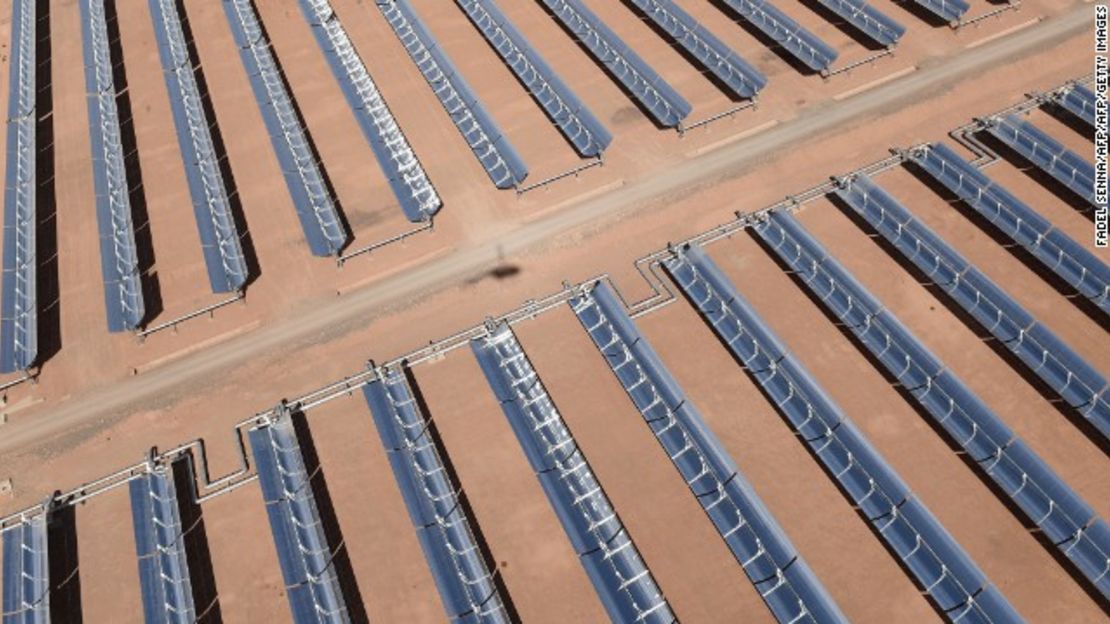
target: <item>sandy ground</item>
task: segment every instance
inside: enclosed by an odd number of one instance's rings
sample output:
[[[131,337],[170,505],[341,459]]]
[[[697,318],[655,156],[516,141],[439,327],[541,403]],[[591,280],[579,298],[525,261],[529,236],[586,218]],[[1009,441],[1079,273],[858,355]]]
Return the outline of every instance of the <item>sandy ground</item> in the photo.
[[[518,336],[556,404],[670,604],[685,622],[708,622],[756,617],[761,621],[773,621],[762,605],[761,599],[649,429],[570,310],[565,306],[519,328]]]
[[[1103,516],[1110,512],[1106,495],[1110,480],[1090,468],[1105,460],[1105,453],[1068,421],[1066,406],[1063,415],[1030,384],[1024,382],[1018,371],[1003,362],[984,341],[977,339],[974,331],[949,312],[945,301],[931,296],[923,287],[896,270],[895,262],[876,245],[864,246],[863,234],[836,211],[815,209],[804,213],[803,223],[810,224],[820,240],[829,240],[828,247],[910,330],[997,413],[1006,415],[1005,420],[1082,496]],[[1062,319],[1058,322],[1046,321],[1048,327],[1068,329],[1060,332],[1061,337],[1098,370],[1110,369],[1110,361],[1099,347],[1106,339],[1105,332],[1091,323],[1058,295],[1046,292],[1040,297],[1056,306],[1042,304],[1036,312],[1038,318]],[[1021,274],[1015,271],[1008,282],[1012,285]]]
[[[1061,618],[1079,622],[1096,616],[1100,609],[1087,598],[1036,539],[947,444],[852,343],[748,235],[742,234],[708,248],[716,261],[831,396],[836,400],[910,487],[1023,615],[1033,621]],[[875,245],[866,241],[852,241],[849,231],[827,236],[819,227],[823,218],[844,219],[831,208],[824,210],[816,206],[802,213],[803,221],[844,263],[920,337],[922,329],[897,306],[898,298],[874,286],[880,278],[900,270],[881,252],[861,257]],[[1086,473],[1068,482],[1097,509],[1106,498],[1107,484],[1097,467],[1106,465],[1105,457],[1087,457]],[[983,374],[997,376],[1011,373],[1003,363],[992,362],[993,354],[979,354],[976,363]],[[997,395],[983,392],[982,396],[1016,431],[1023,419],[1020,410],[1003,409],[990,401]],[[1041,600],[1037,584],[1048,584],[1068,598],[1059,602]],[[1019,431],[1034,448],[1053,439]],[[957,354],[938,351],[938,355],[952,366]],[[977,339],[964,340],[964,347],[976,355]],[[954,318],[948,328],[949,334],[964,329]],[[1025,391],[1021,382],[998,390]],[[1063,467],[1048,456],[1043,457],[1058,471]],[[983,390],[972,378],[965,378],[975,391]],[[1082,449],[1087,443],[1076,435],[1076,448]],[[1063,434],[1069,434],[1070,425],[1062,421]],[[922,288],[913,284],[920,296],[928,296]],[[937,314],[945,313],[942,305],[934,305]],[[1099,481],[1084,489],[1091,479]],[[1059,414],[1048,414],[1059,421]]]
[[[152,389],[157,383],[161,390],[147,399],[181,392],[181,375],[195,376],[211,366],[197,367],[200,360],[243,363],[279,349],[290,351],[318,341],[325,333],[335,337],[358,326],[354,322],[384,303],[391,306],[423,296],[430,288],[441,288],[444,282],[478,277],[500,266],[521,268],[522,253],[533,248],[566,250],[568,243],[619,218],[656,211],[679,195],[699,194],[698,210],[682,212],[692,225],[684,230],[689,234],[720,221],[722,198],[743,197],[746,204],[724,208],[757,208],[785,194],[777,185],[751,184],[737,176],[749,174],[757,162],[780,160],[762,173],[789,176],[794,188],[819,182],[827,173],[875,159],[893,140],[877,136],[863,145],[857,140],[822,154],[812,150],[789,150],[785,146],[804,137],[813,140],[840,121],[849,122],[848,132],[864,123],[849,112],[870,106],[866,93],[829,106],[822,114],[810,114],[742,141],[705,152],[687,164],[667,170],[669,175],[638,179],[582,198],[578,205],[557,203],[545,213],[525,218],[517,230],[490,229],[487,240],[417,266],[390,267],[395,272],[407,267],[404,275],[383,276],[375,289],[343,290],[346,294],[337,300],[333,292],[307,296],[291,306],[285,319],[255,320],[202,339],[187,328],[202,326],[221,330],[228,311],[245,317],[253,314],[260,304],[235,305],[211,321],[185,325],[178,334],[158,334],[136,349],[155,358],[128,370],[140,374],[133,382]],[[907,121],[888,120],[894,127],[913,128],[894,133],[908,138],[905,145],[941,135],[939,128],[931,134],[921,130],[923,123],[946,119],[932,127],[947,128],[967,120],[958,110],[919,105],[901,108],[915,99],[903,96],[895,83],[872,91],[884,104],[866,110],[879,116],[901,110]],[[645,240],[639,250],[654,248],[659,240],[671,239],[677,234],[672,223],[651,218],[625,222],[623,240]],[[40,385],[12,389],[10,416],[29,405],[45,400],[44,409],[59,399],[40,390],[47,387],[45,373]],[[942,82],[940,92],[954,98],[994,101],[993,106],[1002,106],[1011,96],[1004,90],[975,98]],[[1032,69],[1042,77],[1032,84],[1043,89],[1059,83],[1060,67],[1041,61]],[[556,280],[576,275],[563,264],[540,262],[527,270],[547,272]],[[502,309],[534,292],[518,282],[505,288]],[[120,392],[131,382],[110,386],[85,374],[81,379],[95,392]],[[931,85],[942,79],[931,70],[907,77]],[[443,335],[459,325],[444,316],[440,328],[429,333]],[[576,271],[580,279],[599,270],[596,264]],[[189,345],[175,352],[168,343],[181,339]],[[1066,75],[1078,73],[1082,64],[1072,61]],[[413,333],[408,344],[427,339],[427,334]],[[815,159],[803,166],[785,164],[784,156],[797,163]],[[1073,51],[1083,49],[1081,40],[1068,44]],[[645,226],[657,233],[642,239]],[[95,404],[107,407],[112,404],[99,397]],[[391,250],[400,253],[409,248],[401,244]],[[727,182],[728,186],[716,191],[712,185]],[[1052,60],[1067,65],[1066,55]],[[389,261],[387,254],[369,260]],[[607,270],[617,270],[623,263],[614,263]],[[814,167],[823,157],[828,164]],[[111,365],[98,368],[104,374]],[[732,189],[744,189],[739,196]]]
[[[308,254],[219,4],[186,0],[200,56],[261,270],[245,301],[139,343],[103,330],[76,3],[53,1],[54,85],[62,350],[47,362],[38,385],[13,388],[0,438],[0,478],[12,476],[14,492],[0,503],[3,514],[141,458],[148,448],[204,438],[213,476],[233,470],[237,461],[230,425],[256,411],[361,369],[367,356],[387,360],[573,281],[608,271],[630,300],[650,294],[631,264],[638,256],[728,220],[733,210],[753,210],[885,155],[888,148],[944,138],[948,130],[1089,70],[1087,34],[1051,39],[1037,55],[1004,67],[990,62],[990,90],[961,65],[993,48],[966,46],[1071,6],[1065,2],[1029,0],[1020,9],[958,32],[930,27],[889,0],[875,4],[911,28],[896,55],[831,79],[802,75],[707,2],[683,1],[682,5],[772,78],[758,107],[685,136],[656,129],[534,2],[503,3],[508,14],[617,136],[603,167],[521,198],[495,192],[371,2],[335,0],[335,6],[447,204],[433,231],[337,268]],[[1075,621],[1098,620],[1099,607],[912,408],[744,233],[710,248],[712,254],[918,494],[1028,619]],[[849,616],[858,622],[927,621],[937,615],[758,391],[683,301],[641,320],[641,326],[790,536]],[[684,621],[767,617],[768,613],[566,308],[519,326],[520,338],[669,600]],[[515,607],[524,621],[600,621],[604,613],[473,359],[464,349],[414,371]],[[1105,457],[1052,404],[828,201],[807,206],[802,221],[1105,517],[1110,493]],[[382,621],[441,621],[442,609],[362,399],[356,395],[312,412],[311,428],[368,615]],[[120,25],[163,309],[155,323],[215,301],[207,286],[147,8],[138,2],[121,16]],[[355,247],[405,230],[404,221],[298,9],[287,3],[263,0],[258,5],[353,231]],[[877,180],[1101,370],[1108,370],[1106,332],[928,187],[900,168]],[[255,484],[203,505],[222,612],[228,620],[289,620],[273,549]],[[457,9],[417,0],[417,7],[539,178],[572,166],[578,160]],[[139,590],[123,491],[96,498],[77,510],[87,620],[135,621]],[[728,108],[728,99],[617,0],[589,0],[592,6],[696,106],[693,118]],[[987,172],[1079,241],[1090,237],[1091,220],[1018,164],[1001,161]],[[782,3],[783,9],[841,50],[843,63],[866,51],[803,4]],[[1090,158],[1090,140],[1042,112],[1034,122]],[[855,97],[838,96],[915,65],[921,69]],[[747,137],[745,131],[778,120],[778,126]],[[1036,33],[1030,25],[997,44]],[[0,22],[0,45],[10,36],[6,18]]]
[[[473,356],[464,348],[444,360],[416,370],[416,378],[470,502],[516,609],[523,621],[557,622],[564,621],[601,621],[606,617],[587,577],[540,485]]]
[[[360,395],[323,406],[320,419],[313,418],[311,435],[323,468],[320,477],[324,480],[347,548],[366,612],[372,621],[437,621],[444,616],[428,566],[424,564],[422,551],[366,405]],[[280,604],[276,612],[285,611]]]
[[[692,309],[684,302],[678,302],[644,319],[640,325],[693,404],[698,407],[710,428],[714,431],[807,562],[822,581],[850,621],[929,621],[933,616],[928,605],[869,530],[793,432]]]
[[[141,616],[142,603],[138,578],[138,566],[130,517],[130,503],[127,488],[121,488],[106,494],[102,505],[100,499],[93,504],[79,506],[76,511],[77,533],[79,537],[79,575],[82,599],[82,617],[89,622],[134,621]],[[112,599],[90,600],[93,596]],[[95,535],[96,539],[84,539],[89,535]]]
[[[287,603],[284,597],[284,587],[272,538],[266,529],[269,520],[256,485],[252,485],[234,497],[217,497],[204,505],[204,517],[218,596],[220,613],[229,621],[285,621],[289,619]],[[243,544],[251,544],[251,548],[243,548]]]
[[[130,336],[105,333],[92,200],[77,4],[58,0],[51,3],[58,204],[67,208],[58,215],[60,302],[60,325],[43,331],[60,337],[61,349],[44,363],[35,397],[55,398],[113,382],[286,317],[308,313],[335,293],[359,289],[476,241],[488,241],[537,215],[677,163],[694,152],[729,142],[749,130],[809,113],[818,103],[948,54],[1036,17],[1057,14],[1067,3],[1043,0],[960,31],[931,27],[909,15],[898,16],[911,28],[895,55],[827,80],[800,73],[709,2],[688,2],[683,5],[729,45],[744,54],[772,80],[756,108],[681,137],[656,127],[536,3],[510,3],[505,11],[616,137],[604,166],[523,197],[494,189],[374,5],[352,0],[336,0],[335,8],[446,204],[435,230],[336,268],[333,262],[309,256],[252,95],[220,3],[187,0],[185,10],[197,37],[196,50],[226,152],[230,178],[248,230],[248,249],[258,266],[247,301],[152,336],[142,344]],[[154,293],[148,302],[152,326],[222,300],[209,292],[148,8],[137,2],[119,13],[120,46],[134,121],[142,187],[154,257],[149,273]],[[403,218],[299,10],[289,3],[261,0],[258,8],[353,234],[352,250],[411,229]],[[424,1],[415,6],[533,170],[533,181],[563,172],[581,162],[459,10]],[[589,4],[696,107],[691,121],[728,109],[733,103],[623,3],[608,0]],[[783,9],[850,57],[863,47],[805,6],[789,4]]]

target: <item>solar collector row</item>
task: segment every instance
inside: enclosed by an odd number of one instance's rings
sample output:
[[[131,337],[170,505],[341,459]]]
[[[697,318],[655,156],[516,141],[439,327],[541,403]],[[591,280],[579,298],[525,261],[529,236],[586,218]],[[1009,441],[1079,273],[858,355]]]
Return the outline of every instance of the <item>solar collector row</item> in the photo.
[[[1010,604],[864,436],[802,366],[699,246],[681,248],[664,266],[706,321],[778,407],[802,440],[806,443],[908,570],[952,622],[1021,622]]]
[[[612,621],[622,623],[672,623],[676,618],[629,535],[523,350],[508,326],[503,324],[491,329],[487,336],[472,340],[471,346],[483,372],[540,483]]]
[[[724,4],[781,46],[800,62],[813,71],[827,71],[838,55],[837,51],[804,28],[779,9],[765,0],[723,0]]]
[[[347,623],[349,619],[330,548],[317,508],[314,494],[288,408],[282,405],[277,418],[248,430],[248,435],[262,493],[294,622],[298,624]]]
[[[756,494],[675,380],[623,310],[610,287],[603,282],[598,282],[580,295],[570,300],[569,304],[607,363],[756,589],[778,622],[846,622],[845,617]]]
[[[117,89],[115,82],[105,12],[104,0],[80,0],[85,72],[97,220],[99,232],[101,263],[108,330],[112,332],[135,330],[142,325],[145,309],[130,197],[130,191],[122,145],[119,114],[116,105]]]
[[[298,0],[299,5],[357,121],[406,217],[413,222],[426,221],[435,215],[442,206],[441,200],[408,142],[328,0]]]
[[[863,174],[842,183],[835,193],[908,259],[927,275],[958,304],[1026,365],[1028,369],[1047,383],[1061,398],[1099,431],[1105,439],[1110,440],[1110,404],[1106,401],[1107,382],[1103,376],[985,275],[927,227],[911,215],[905,207]]]
[[[446,468],[429,428],[430,423],[422,412],[407,384],[402,370],[392,369],[382,372],[364,388],[364,395],[428,563],[449,619],[453,622],[480,624],[506,624],[511,621],[496,583],[470,527],[471,521],[461,503],[460,495]]]
[[[230,202],[214,145],[209,120],[205,112],[177,6],[175,0],[148,0],[163,68],[180,148],[212,291],[216,293],[243,291],[250,272],[241,248],[240,233],[231,212]]]
[[[1091,128],[1095,128],[1096,96],[1086,86],[1075,84],[1070,87],[1058,93],[1055,98],[1055,102],[1070,113],[1087,124]]]
[[[142,596],[144,619],[147,624],[191,624],[196,621],[196,615],[180,508],[171,465],[152,466],[146,473],[130,481],[129,490]]]
[[[455,0],[457,4],[532,96],[581,157],[600,157],[612,140],[612,135],[562,80],[559,76],[504,14],[494,0]]]
[[[1046,173],[1094,206],[1097,206],[1094,191],[1094,166],[1064,146],[1031,123],[1014,115],[1007,115],[989,119],[984,122],[988,132]]]
[[[486,110],[484,106],[407,0],[377,0],[378,7],[457,128],[497,188],[503,189],[517,187],[528,175],[527,167],[510,142]]]
[[[36,145],[37,51],[38,29],[35,0],[15,0],[13,4],[7,133],[3,252],[0,321],[0,372],[6,373],[30,369],[38,356],[37,255],[36,249],[37,153]]]
[[[1110,268],[1083,246],[1076,242],[957,154],[944,143],[935,143],[910,152],[909,158],[935,180],[951,191],[1004,234],[1027,251],[1044,266],[1102,310],[1110,314]]]
[[[539,0],[598,62],[602,64],[648,112],[657,123],[664,127],[677,127],[692,111],[692,106],[660,76],[589,9],[579,0]]]
[[[892,48],[905,33],[906,28],[874,7],[864,0],[818,0],[822,5],[846,21],[855,28],[880,45]]]
[[[314,255],[324,257],[339,254],[349,237],[327,185],[321,167],[311,146],[307,130],[301,120],[252,0],[224,0],[224,9],[262,116],[309,248]]]
[[[925,9],[948,24],[957,24],[970,8],[970,4],[965,0],[913,0],[917,5]]]
[[[755,228],[756,233],[795,274],[824,306],[835,315],[918,403],[936,423],[1008,497],[1102,595],[1110,597],[1110,527],[1018,437],[985,404],[950,371],[811,237],[790,214],[779,211]]]
[[[42,513],[25,520],[3,533],[3,589],[2,602],[3,624],[48,624],[50,620],[50,577],[48,533],[48,513]]]
[[[632,5],[668,35],[699,62],[701,66],[719,79],[736,97],[751,99],[768,83],[766,77],[753,66],[748,63],[671,0],[630,0]]]

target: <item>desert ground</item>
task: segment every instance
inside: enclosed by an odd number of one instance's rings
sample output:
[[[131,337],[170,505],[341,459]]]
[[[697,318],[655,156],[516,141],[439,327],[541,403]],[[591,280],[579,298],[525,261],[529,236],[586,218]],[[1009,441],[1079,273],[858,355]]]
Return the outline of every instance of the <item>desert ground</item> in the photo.
[[[47,353],[34,379],[6,389],[0,435],[0,519],[33,508],[54,490],[76,495],[80,613],[85,622],[141,622],[141,598],[126,488],[85,496],[82,485],[141,461],[149,452],[203,439],[207,472],[213,478],[236,471],[242,458],[235,425],[278,404],[364,371],[368,361],[391,362],[574,284],[605,274],[630,304],[655,295],[637,260],[891,155],[889,149],[951,139],[949,131],[1091,72],[1092,4],[1059,0],[1031,0],[958,30],[930,22],[908,3],[880,0],[870,3],[908,28],[893,53],[828,77],[802,72],[713,1],[676,2],[770,79],[755,106],[682,134],[656,126],[535,0],[500,0],[506,14],[615,136],[602,164],[523,194],[496,190],[372,1],[332,0],[332,4],[445,204],[431,229],[339,263],[310,255],[220,2],[183,0],[248,236],[255,273],[242,300],[178,324],[173,320],[221,300],[210,292],[148,8],[144,2],[117,2],[119,42],[137,150],[131,178],[147,219],[136,220],[153,259],[147,268],[149,326],[172,325],[145,337],[106,332],[77,0],[49,0],[56,241],[43,241],[56,269],[57,299],[41,303]],[[1109,604],[985,481],[858,346],[742,228],[706,246],[705,250],[1022,616],[1032,622],[1097,622],[1110,618]],[[849,621],[925,622],[945,619],[691,305],[682,296],[661,298],[635,321]],[[513,329],[674,612],[684,622],[774,621],[763,602],[565,303],[519,320]],[[468,347],[424,359],[410,369],[516,616],[522,622],[601,622],[606,613]],[[1110,516],[1109,449],[1076,425],[1074,415],[955,306],[828,197],[820,196],[797,209],[800,222],[1103,518]],[[443,622],[444,609],[362,394],[356,388],[304,412],[320,467],[312,478],[326,489],[361,612],[374,622]],[[352,234],[348,253],[410,230],[300,10],[292,0],[254,0]],[[1100,372],[1110,372],[1106,321],[1048,282],[1029,259],[998,240],[962,205],[899,164],[873,178]],[[248,483],[201,503],[216,600],[205,621],[292,622],[258,484]],[[443,0],[411,0],[419,14],[529,166],[528,184],[585,165],[461,11]],[[692,122],[729,110],[735,103],[621,0],[586,0],[586,4],[693,105]],[[1003,156],[983,170],[1078,242],[1093,241],[1092,209],[1019,159]],[[776,1],[776,5],[841,53],[834,70],[879,53],[810,2]],[[1042,106],[1027,118],[1090,161],[1095,144],[1082,129]],[[9,55],[11,0],[0,0],[0,50]],[[972,18],[1006,5],[970,0]]]

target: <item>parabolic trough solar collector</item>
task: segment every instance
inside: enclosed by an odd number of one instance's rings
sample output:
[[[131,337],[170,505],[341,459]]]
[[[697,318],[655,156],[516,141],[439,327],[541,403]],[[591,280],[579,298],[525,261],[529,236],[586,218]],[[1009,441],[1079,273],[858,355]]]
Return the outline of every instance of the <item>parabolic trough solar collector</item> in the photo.
[[[122,143],[120,120],[116,104],[117,94],[104,0],[80,0],[80,6],[85,57],[85,71],[95,197],[107,324],[110,332],[137,330],[143,322],[145,308],[130,197],[130,189]]]
[[[776,619],[780,622],[842,623],[848,620],[733,461],[721,443],[628,315],[608,284],[600,280],[584,287],[568,303],[609,367],[737,561]]]
[[[502,59],[580,156],[599,158],[612,141],[612,135],[578,97],[507,17],[494,0],[455,0],[460,9],[464,12],[494,50]]]
[[[504,189],[518,187],[529,173],[525,163],[474,92],[408,0],[375,0],[379,9],[463,138],[497,188]]]
[[[285,82],[274,51],[265,33],[259,16],[252,0],[223,0],[226,15],[237,44],[275,153],[308,245],[313,255],[321,257],[338,255],[349,238],[325,179],[323,168],[311,146],[308,130],[301,121],[293,96]]]
[[[212,135],[212,124],[203,107],[195,70],[185,36],[178,3],[173,0],[148,0],[179,144],[211,288],[214,293],[241,292],[247,284],[249,270],[240,241],[241,234],[235,221]]]
[[[305,19],[309,24],[320,48],[405,216],[412,222],[422,222],[430,219],[442,208],[442,202],[410,144],[402,131],[335,11],[328,0],[297,0]]]
[[[692,106],[658,74],[615,33],[579,0],[537,0],[549,9],[551,13],[578,41],[640,104],[661,127],[676,127],[692,112]]]
[[[881,454],[871,444],[865,435],[828,395],[703,250],[696,246],[683,246],[664,266],[709,326],[736,357],[745,370],[763,390],[854,505],[921,588],[950,621],[983,624],[1022,621],[1012,606]]]
[[[31,369],[38,355],[37,254],[36,236],[37,220],[37,115],[36,111],[38,62],[36,51],[38,32],[35,0],[15,0],[13,4],[11,57],[9,63],[9,105],[8,109],[6,175],[4,205],[3,264],[0,323],[0,372],[7,373]]]
[[[487,335],[471,341],[471,348],[485,376],[564,530],[612,621],[620,623],[669,624],[676,622],[676,617],[621,520],[516,337],[506,324],[489,326]]]

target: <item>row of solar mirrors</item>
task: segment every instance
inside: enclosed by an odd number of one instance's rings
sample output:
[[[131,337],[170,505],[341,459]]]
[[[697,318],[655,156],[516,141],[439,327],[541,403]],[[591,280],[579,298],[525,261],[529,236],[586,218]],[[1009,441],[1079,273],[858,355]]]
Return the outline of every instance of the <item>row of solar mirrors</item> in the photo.
[[[132,189],[117,104],[120,91],[113,68],[123,60],[114,56],[105,0],[80,0],[97,215],[108,331],[138,330],[147,318],[130,193]],[[4,320],[0,371],[29,370],[37,355],[36,251],[36,44],[38,29],[34,0],[16,0],[13,5],[7,182],[5,199]],[[216,125],[204,105],[198,85],[198,64],[190,50],[180,5],[172,0],[148,0],[210,285],[214,293],[243,292],[250,278],[250,268],[243,252],[241,224],[237,221],[211,129]],[[330,190],[324,170],[252,0],[223,0],[224,8],[309,248],[316,257],[338,255],[351,237]],[[405,216],[413,222],[428,220],[441,208],[441,200],[328,0],[297,0]],[[408,0],[377,0],[376,4],[497,188],[517,187],[529,173],[525,163]],[[457,4],[580,156],[599,159],[613,139],[609,129],[590,111],[493,0],[455,0]],[[678,127],[691,111],[691,105],[579,0],[538,0],[661,127]],[[631,6],[686,52],[699,69],[713,75],[737,99],[755,98],[768,79],[671,0],[635,0]],[[725,5],[811,70],[826,71],[837,52],[768,2],[728,0]],[[821,0],[822,4],[879,45],[893,46],[906,29],[861,0]],[[916,0],[944,21],[958,20],[968,6],[963,0]]]
[[[384,17],[497,188],[519,187],[529,173],[526,164],[408,0],[374,0]],[[581,102],[493,0],[455,0],[459,6],[581,157],[600,157],[613,138],[596,116]],[[537,0],[613,78],[660,127],[680,127],[692,110],[691,105],[581,0]],[[765,76],[671,0],[633,0],[627,4],[638,16],[650,22],[668,42],[684,51],[699,70],[716,78],[733,99],[752,99],[768,84]],[[726,9],[754,27],[797,62],[812,71],[828,72],[838,52],[766,1],[725,0]],[[879,46],[893,47],[906,29],[862,0],[820,0],[822,5]],[[918,4],[945,22],[957,22],[969,6],[962,0],[919,0]]]
[[[673,250],[663,266],[687,299],[824,468],[938,610],[952,622],[1021,622],[1021,616],[951,535],[700,247],[687,245]],[[1017,435],[814,239],[791,214],[780,210],[754,226],[754,233],[815,297],[910,395],[940,435],[960,448],[1022,518],[1043,532],[1066,566],[1104,597],[1110,597],[1110,526]],[[845,617],[605,281],[578,288],[567,303],[731,553],[779,622],[844,622]],[[470,346],[492,391],[609,617],[616,622],[673,622],[676,616],[515,334],[507,325],[490,322]],[[446,452],[403,367],[378,368],[363,393],[450,621],[507,623],[509,599],[475,537],[477,520],[460,501],[461,486],[447,469]],[[991,332],[1087,418],[1106,423],[1105,380],[866,175],[843,179],[834,193]],[[335,547],[323,528],[290,406],[283,405],[250,429],[248,437],[294,620],[299,623],[350,621],[335,559]],[[150,461],[146,472],[130,484],[144,608],[148,622],[191,622],[196,612],[180,500],[193,490],[176,488],[172,465]],[[4,613],[33,622],[49,611],[49,553],[41,514],[5,533]]]

